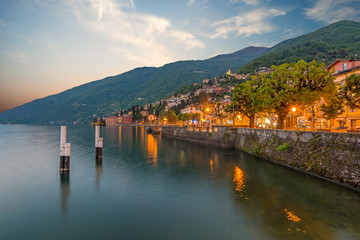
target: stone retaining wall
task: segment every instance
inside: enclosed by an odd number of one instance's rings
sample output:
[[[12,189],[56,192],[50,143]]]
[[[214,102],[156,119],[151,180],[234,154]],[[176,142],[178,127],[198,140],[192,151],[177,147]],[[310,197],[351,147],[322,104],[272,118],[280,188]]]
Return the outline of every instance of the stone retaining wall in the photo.
[[[212,126],[212,132],[189,131],[188,127],[168,126],[162,126],[161,130],[162,136],[172,138],[224,147],[234,147],[243,151],[261,156],[283,165],[301,170],[360,190],[360,134],[323,132],[296,131],[265,129],[237,128],[233,128],[221,126]]]

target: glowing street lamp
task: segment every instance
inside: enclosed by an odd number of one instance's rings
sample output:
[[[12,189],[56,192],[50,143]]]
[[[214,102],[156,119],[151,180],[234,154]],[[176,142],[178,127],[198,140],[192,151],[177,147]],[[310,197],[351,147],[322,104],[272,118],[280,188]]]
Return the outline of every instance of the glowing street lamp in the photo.
[[[291,116],[291,112],[290,111],[290,130],[292,126]],[[294,112],[295,114],[296,108],[294,107],[290,110],[292,110],[292,112]]]

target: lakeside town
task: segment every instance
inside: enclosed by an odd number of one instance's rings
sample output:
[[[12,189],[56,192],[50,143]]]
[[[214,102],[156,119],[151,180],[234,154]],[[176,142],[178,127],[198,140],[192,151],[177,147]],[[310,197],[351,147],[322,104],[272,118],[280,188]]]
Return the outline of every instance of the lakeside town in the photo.
[[[324,89],[308,92],[298,97],[299,101],[291,99],[285,104],[292,104],[286,106],[285,114],[281,117],[283,121],[282,126],[278,127],[279,117],[279,112],[262,107],[256,109],[256,104],[250,109],[245,107],[243,99],[238,96],[247,91],[242,88],[246,82],[257,81],[274,73],[274,68],[261,67],[253,75],[232,73],[229,69],[225,75],[211,79],[204,79],[199,83],[188,86],[183,86],[168,97],[149,104],[133,106],[127,110],[118,110],[108,116],[94,119],[93,124],[99,124],[110,126],[136,124],[174,124],[194,126],[200,129],[208,129],[214,125],[223,125],[241,127],[270,128],[301,130],[336,131],[341,132],[360,132],[360,114],[358,101],[359,95],[357,83],[360,77],[360,60],[352,59],[338,59],[326,67],[315,64],[317,68],[328,72],[336,89],[332,90],[330,98],[326,88],[329,86],[323,86]],[[313,98],[311,102],[302,100],[303,96],[308,99]],[[306,67],[310,69],[311,62]],[[350,80],[352,75],[356,80]],[[290,83],[285,88],[294,85]],[[332,104],[326,104],[326,100]],[[287,65],[287,69],[292,68]],[[251,111],[252,116],[248,115]],[[248,102],[251,106],[253,103]]]

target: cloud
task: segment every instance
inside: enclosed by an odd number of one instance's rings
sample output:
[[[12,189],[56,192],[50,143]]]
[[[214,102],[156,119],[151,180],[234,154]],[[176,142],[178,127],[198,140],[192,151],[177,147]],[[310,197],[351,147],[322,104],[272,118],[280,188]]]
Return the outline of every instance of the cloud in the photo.
[[[109,39],[111,46],[108,48],[134,61],[141,60],[142,64],[162,64],[171,59],[171,48],[179,47],[186,50],[194,48],[204,48],[204,43],[191,34],[187,32],[177,29],[171,24],[170,20],[150,14],[143,14],[138,12],[133,1],[95,0],[91,0],[89,5],[86,1],[81,0],[74,4],[73,1],[70,1],[74,8],[74,14],[80,23],[89,31],[105,37]]]
[[[208,8],[208,0],[188,0],[187,5],[188,7],[192,7],[194,6],[202,8]]]
[[[187,6],[192,6],[195,2],[195,0],[188,0]]]
[[[37,45],[37,43],[33,40],[28,37],[24,36],[26,35],[19,34],[19,36],[28,42],[34,45]]]
[[[176,30],[172,30],[168,33],[171,34],[169,35],[177,39],[175,43],[180,45],[184,43],[185,43],[186,47],[186,48],[184,49],[189,50],[192,48],[203,48],[205,47],[204,43],[199,40],[196,39],[193,35],[186,32]]]
[[[282,16],[286,14],[286,12],[276,9],[271,9],[259,8],[261,9],[256,9],[224,20],[220,21],[214,23],[216,33],[209,38],[222,38],[227,39],[230,33],[234,33],[237,36],[243,35],[247,37],[254,34],[261,34],[273,31],[275,27],[271,25],[269,20],[274,17],[278,16]]]
[[[312,19],[329,24],[335,22],[342,20],[351,20],[360,21],[360,2],[357,0],[317,0],[313,7],[305,9],[305,14],[308,18]]]
[[[27,60],[31,59],[29,55],[24,51],[21,49],[15,49],[11,52],[8,52],[7,55],[17,60],[24,62]]]
[[[232,4],[236,3],[243,2],[248,5],[256,5],[258,4],[260,0],[229,0],[229,3],[233,3]]]

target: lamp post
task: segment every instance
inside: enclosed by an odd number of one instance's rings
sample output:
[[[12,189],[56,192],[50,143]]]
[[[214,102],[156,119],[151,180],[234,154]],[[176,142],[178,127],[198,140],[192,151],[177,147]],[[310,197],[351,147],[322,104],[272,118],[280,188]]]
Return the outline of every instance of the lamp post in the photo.
[[[290,130],[292,126],[291,115],[291,111],[290,113]],[[292,113],[293,111],[295,114],[296,109],[294,106],[292,109]]]
[[[210,124],[209,125],[211,129],[211,117],[209,117],[210,108],[208,106],[206,109],[207,115],[208,120],[209,118]]]

